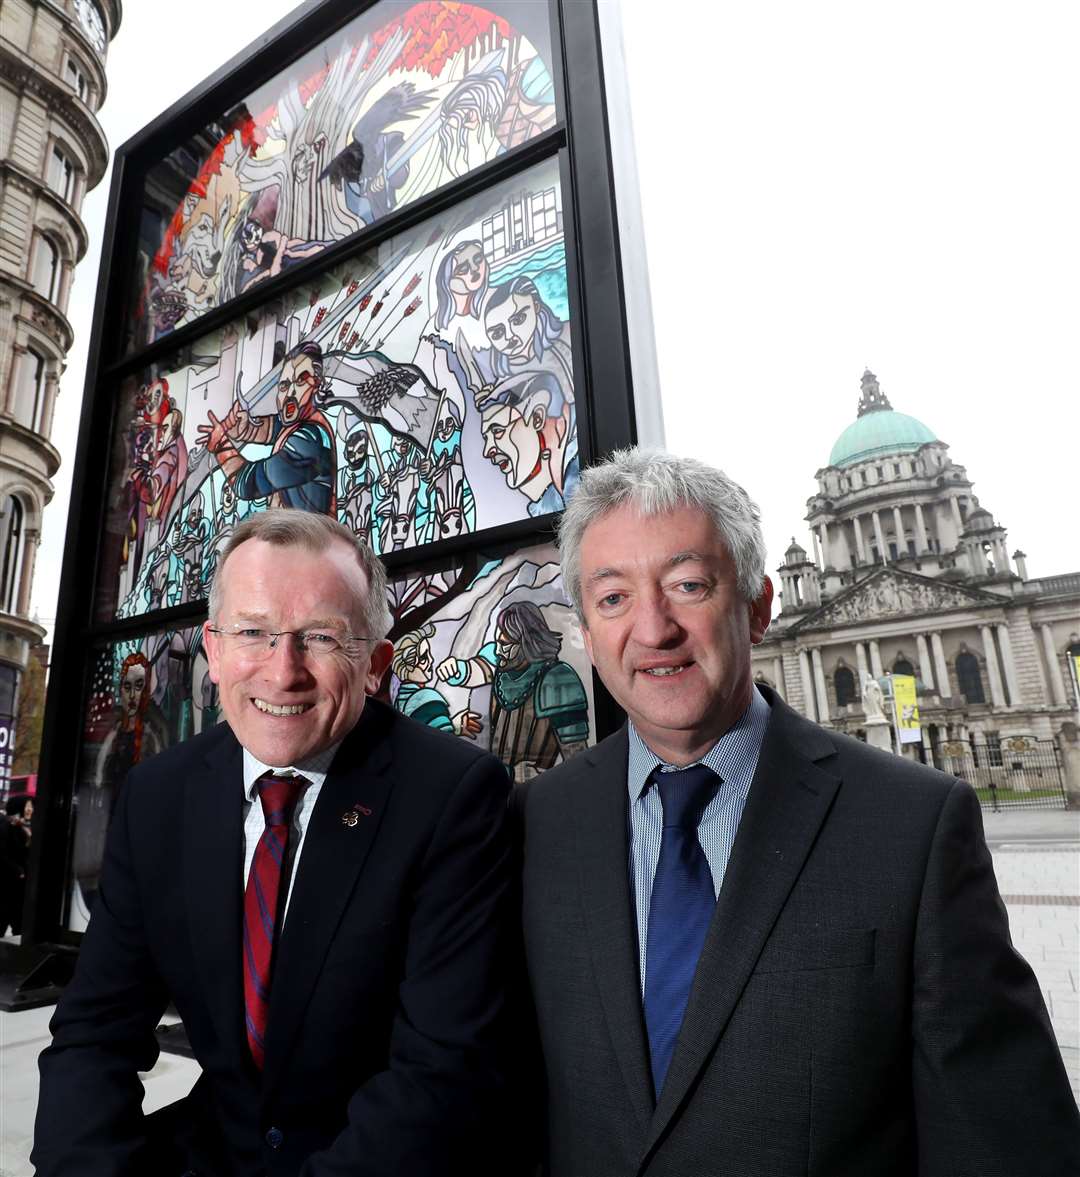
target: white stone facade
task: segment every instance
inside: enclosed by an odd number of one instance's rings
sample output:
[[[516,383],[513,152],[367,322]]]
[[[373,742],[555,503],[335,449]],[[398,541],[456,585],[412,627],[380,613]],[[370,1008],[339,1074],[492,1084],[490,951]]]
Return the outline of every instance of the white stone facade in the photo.
[[[942,745],[975,737],[995,743],[1019,736],[1056,744],[1066,769],[1066,785],[1080,798],[1080,780],[1067,779],[1077,743],[1078,699],[1069,651],[1080,653],[1080,572],[1035,580],[1027,579],[1024,552],[1008,553],[1005,530],[978,503],[965,472],[924,426],[892,411],[869,371],[864,377],[860,415],[883,414],[856,430],[853,443],[834,449],[832,463],[817,472],[818,491],[806,505],[812,540],[812,555],[793,540],[779,570],[782,610],[753,656],[754,677],[775,686],[793,707],[822,724],[865,737],[864,676],[882,679],[888,673],[913,673],[917,679],[923,743],[907,750],[948,769]]]
[[[27,615],[43,509],[51,498],[60,456],[50,441],[60,377],[73,339],[66,311],[75,266],[87,251],[87,232],[79,216],[84,195],[103,178],[108,160],[106,141],[95,114],[106,96],[105,52],[121,20],[120,0],[3,0],[0,27],[0,676],[17,675],[25,666],[30,645],[45,634]]]

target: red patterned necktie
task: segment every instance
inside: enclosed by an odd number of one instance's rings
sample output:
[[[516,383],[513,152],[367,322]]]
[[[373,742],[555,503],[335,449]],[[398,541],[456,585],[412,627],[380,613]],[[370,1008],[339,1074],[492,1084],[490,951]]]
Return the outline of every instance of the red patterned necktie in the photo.
[[[275,938],[284,905],[281,882],[293,811],[301,793],[309,782],[303,777],[278,777],[266,775],[257,782],[266,825],[256,847],[245,892],[244,907],[244,990],[247,1039],[255,1065],[261,1070],[264,1062],[265,1039]]]

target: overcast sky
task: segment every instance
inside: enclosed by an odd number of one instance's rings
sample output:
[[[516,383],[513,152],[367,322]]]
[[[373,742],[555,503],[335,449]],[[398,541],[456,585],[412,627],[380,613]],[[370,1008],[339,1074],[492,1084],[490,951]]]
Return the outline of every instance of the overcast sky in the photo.
[[[1075,143],[1080,77],[1075,64],[1080,5],[1063,2],[805,3],[792,0],[764,4],[628,1],[621,9],[668,448],[719,464],[746,486],[762,507],[772,571],[793,535],[811,551],[803,514],[834,440],[854,418],[863,368],[872,368],[895,409],[923,420],[967,469],[981,503],[1007,528],[1010,551],[1026,550],[1030,576],[1080,570],[1080,529],[1076,516],[1080,474],[1080,402],[1075,344],[1080,313],[1080,167]],[[99,116],[112,150],[295,6],[281,0],[231,5],[189,0],[167,20],[151,0],[128,0],[108,61],[109,95]],[[34,607],[46,625],[54,616],[99,248],[109,177],[83,205],[92,247],[77,271],[69,312],[77,337],[62,384],[53,440],[65,457],[45,521],[33,592]]]

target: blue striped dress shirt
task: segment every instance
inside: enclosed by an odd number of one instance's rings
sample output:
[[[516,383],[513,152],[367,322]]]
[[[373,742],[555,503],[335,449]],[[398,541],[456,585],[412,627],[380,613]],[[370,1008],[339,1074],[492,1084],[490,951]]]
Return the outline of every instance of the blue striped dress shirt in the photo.
[[[702,815],[697,833],[712,874],[715,892],[718,897],[730,854],[756,767],[770,712],[769,706],[755,686],[749,706],[741,718],[700,761],[717,773],[723,783]],[[630,721],[628,725],[629,746],[628,777],[630,831],[629,877],[636,904],[641,990],[644,995],[646,968],[646,942],[651,895],[660,851],[664,812],[658,791],[648,779],[658,765],[663,772],[685,767],[666,764],[649,749]]]

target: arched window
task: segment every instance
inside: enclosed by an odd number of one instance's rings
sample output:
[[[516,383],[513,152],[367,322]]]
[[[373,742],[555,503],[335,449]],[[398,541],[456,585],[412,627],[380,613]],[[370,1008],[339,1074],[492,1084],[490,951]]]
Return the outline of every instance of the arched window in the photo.
[[[856,691],[854,674],[851,669],[845,666],[838,666],[834,674],[834,683],[837,705],[842,706],[856,702]]]
[[[969,704],[984,703],[985,697],[978,660],[970,651],[963,651],[957,655],[956,664],[956,672],[961,694]]]
[[[24,512],[21,502],[14,496],[7,496],[0,512],[0,524],[3,536],[3,558],[0,570],[0,609],[9,614],[16,612],[18,598],[19,572],[22,561],[24,534]]]
[[[35,239],[34,257],[31,281],[36,292],[51,302],[55,302],[59,292],[61,269],[60,254],[55,244],[47,237],[40,235]]]
[[[1068,669],[1075,678],[1080,679],[1080,641],[1076,640],[1075,635],[1070,635],[1070,643],[1067,648],[1068,662]]]
[[[59,146],[54,146],[50,156],[47,178],[48,185],[65,203],[71,203],[74,194],[76,170],[75,165],[65,152]]]
[[[910,661],[901,655],[894,661],[892,669],[894,674],[901,675],[914,676],[914,669]]]
[[[90,104],[90,85],[85,67],[79,60],[69,53],[65,62],[64,75],[68,84],[78,95],[81,100],[88,105]]]
[[[20,357],[13,409],[13,415],[20,424],[36,432],[41,428],[45,397],[46,381],[46,358],[31,347]]]

